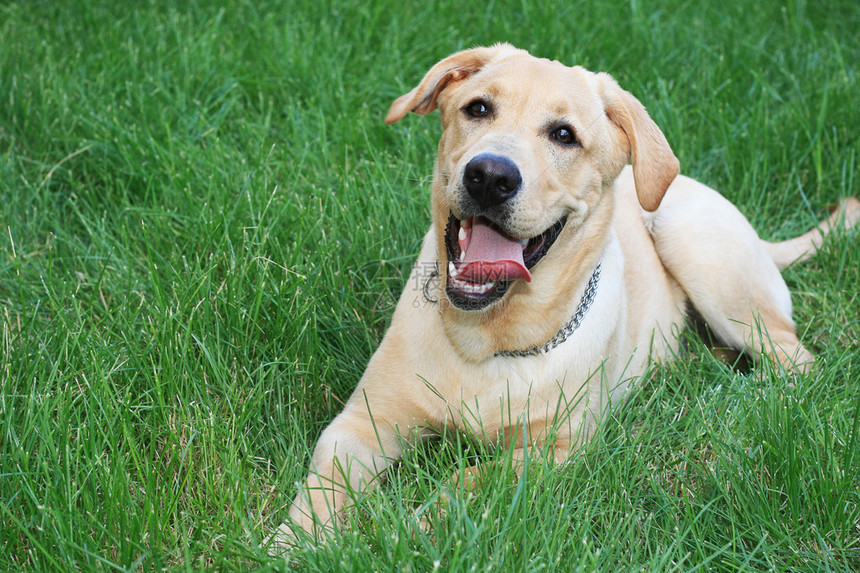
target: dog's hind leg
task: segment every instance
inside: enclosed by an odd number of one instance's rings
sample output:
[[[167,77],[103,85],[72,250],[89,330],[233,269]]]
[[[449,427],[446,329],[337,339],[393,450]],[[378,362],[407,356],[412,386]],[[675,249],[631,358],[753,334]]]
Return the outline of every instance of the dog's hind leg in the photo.
[[[669,189],[657,211],[644,216],[661,260],[671,275],[675,278],[716,336],[730,347],[747,352],[757,358],[765,353],[789,369],[808,370],[815,358],[799,341],[792,318],[792,304],[788,289],[765,243],[735,206],[715,191],[689,178],[679,176]]]

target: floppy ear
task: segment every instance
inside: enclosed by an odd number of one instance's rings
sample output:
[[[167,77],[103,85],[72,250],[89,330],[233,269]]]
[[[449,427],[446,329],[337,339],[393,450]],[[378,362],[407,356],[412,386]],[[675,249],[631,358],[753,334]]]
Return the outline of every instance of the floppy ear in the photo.
[[[490,47],[480,47],[459,52],[447,57],[434,65],[424,77],[417,87],[393,102],[385,118],[386,123],[391,124],[400,120],[410,111],[423,115],[434,111],[437,106],[437,97],[445,87],[455,82],[465,79],[470,75],[478,71],[491,61],[521,51],[508,44],[501,43]]]
[[[679,172],[679,161],[671,149],[663,133],[650,117],[642,104],[630,93],[620,88],[613,78],[606,74],[597,74],[606,87],[603,96],[606,114],[610,120],[624,132],[629,143],[629,153],[633,166],[634,181],[639,202],[646,211],[655,211],[659,206],[666,191]]]

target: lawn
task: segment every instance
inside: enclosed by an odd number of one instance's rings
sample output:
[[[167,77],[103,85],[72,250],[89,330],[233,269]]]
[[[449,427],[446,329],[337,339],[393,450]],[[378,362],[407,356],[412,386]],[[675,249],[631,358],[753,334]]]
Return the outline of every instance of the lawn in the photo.
[[[813,225],[840,196],[860,194],[860,7],[855,0],[812,2],[675,0],[614,2],[332,1],[138,2],[10,0],[0,4],[0,571],[125,570],[646,571],[860,571],[860,251],[857,232],[836,233],[815,259],[786,271],[802,341],[818,356],[816,368],[791,384],[770,362],[746,368],[720,362],[691,334],[683,356],[642,382],[591,442],[562,467],[531,461],[520,480],[498,469],[472,497],[455,492],[447,515],[429,515],[429,532],[416,524],[456,470],[508,452],[455,434],[410,448],[382,487],[358,496],[345,528],[326,546],[302,546],[287,557],[270,557],[260,543],[284,518],[318,434],[343,405],[381,338],[429,221],[428,190],[439,127],[437,116],[411,116],[391,128],[381,122],[391,100],[413,87],[433,62],[458,49],[505,40],[541,56],[610,73],[645,104],[680,158],[683,171],[713,186],[738,205],[766,239],[785,239]]]

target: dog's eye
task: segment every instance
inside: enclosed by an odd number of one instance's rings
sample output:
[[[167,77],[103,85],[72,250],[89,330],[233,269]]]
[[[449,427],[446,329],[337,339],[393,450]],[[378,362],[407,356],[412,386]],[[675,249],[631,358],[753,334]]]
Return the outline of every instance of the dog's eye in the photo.
[[[491,109],[489,104],[482,100],[475,100],[467,105],[464,109],[466,114],[474,118],[482,118],[490,114]]]
[[[579,143],[573,129],[567,125],[558,127],[551,131],[550,136],[552,139],[563,145],[575,145]]]

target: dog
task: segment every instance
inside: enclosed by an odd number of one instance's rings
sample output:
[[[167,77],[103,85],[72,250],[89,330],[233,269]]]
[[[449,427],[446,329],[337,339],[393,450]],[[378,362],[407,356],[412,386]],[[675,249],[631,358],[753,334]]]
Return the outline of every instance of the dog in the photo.
[[[679,174],[679,161],[642,104],[608,75],[537,58],[506,43],[458,52],[435,64],[414,89],[394,101],[384,120],[391,125],[412,112],[425,115],[439,108],[443,125],[432,185],[432,222],[389,328],[345,408],[322,433],[313,453],[309,475],[271,543],[277,548],[295,545],[300,530],[323,538],[335,527],[352,491],[370,486],[410,441],[451,428],[514,444],[514,464],[521,463],[532,444],[547,449],[550,460],[562,462],[593,433],[600,419],[653,364],[674,358],[689,309],[694,309],[721,343],[756,358],[766,355],[790,372],[808,371],[815,359],[796,336],[790,294],[779,270],[813,255],[826,232],[837,225],[854,226],[860,217],[860,201],[846,198],[828,220],[801,236],[779,243],[764,242],[737,208],[709,187]]]

